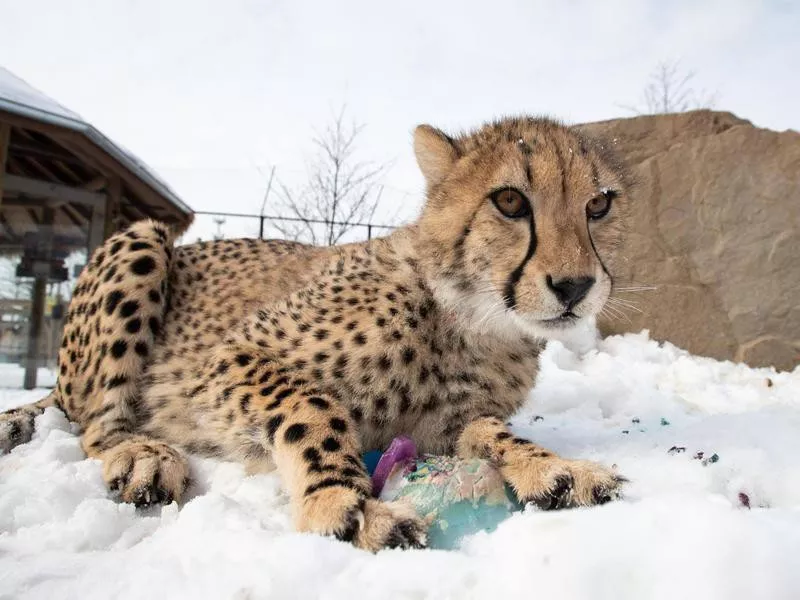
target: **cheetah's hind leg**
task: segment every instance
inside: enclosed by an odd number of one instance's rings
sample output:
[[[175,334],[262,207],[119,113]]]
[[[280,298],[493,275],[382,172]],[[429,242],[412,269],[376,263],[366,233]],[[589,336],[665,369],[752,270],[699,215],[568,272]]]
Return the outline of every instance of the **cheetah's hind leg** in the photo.
[[[170,446],[139,431],[140,423],[145,415],[139,402],[141,378],[157,344],[166,311],[166,296],[172,249],[171,234],[164,225],[151,221],[141,221],[112,236],[95,252],[81,276],[71,302],[59,359],[62,369],[59,379],[64,409],[83,427],[82,446],[88,456],[102,460],[104,480],[120,500],[141,506],[181,499],[188,482],[188,465],[185,457]]]

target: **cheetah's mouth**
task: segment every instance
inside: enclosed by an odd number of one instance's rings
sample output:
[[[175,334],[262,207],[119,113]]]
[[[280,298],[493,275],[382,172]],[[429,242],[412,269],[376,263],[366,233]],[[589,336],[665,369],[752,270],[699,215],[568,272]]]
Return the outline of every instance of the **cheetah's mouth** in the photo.
[[[579,316],[570,311],[566,311],[555,318],[540,320],[540,323],[548,327],[564,327],[573,324],[578,321],[580,317]]]

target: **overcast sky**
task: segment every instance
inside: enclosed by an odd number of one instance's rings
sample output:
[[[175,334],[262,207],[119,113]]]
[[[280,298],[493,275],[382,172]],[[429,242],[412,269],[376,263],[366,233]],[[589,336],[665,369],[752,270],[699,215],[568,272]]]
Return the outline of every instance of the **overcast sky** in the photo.
[[[0,0],[0,64],[79,114],[153,166],[194,209],[258,212],[269,167],[288,185],[299,181],[312,150],[310,139],[343,102],[353,117],[366,124],[360,149],[363,158],[391,162],[379,219],[413,217],[420,204],[423,186],[411,151],[411,130],[422,121],[455,131],[507,113],[546,113],[574,123],[630,115],[623,105],[638,104],[649,75],[659,62],[679,60],[684,68],[696,71],[695,87],[717,95],[716,107],[772,129],[800,129],[800,2],[745,0],[464,1],[381,1],[216,0]],[[245,227],[229,220],[225,233]]]

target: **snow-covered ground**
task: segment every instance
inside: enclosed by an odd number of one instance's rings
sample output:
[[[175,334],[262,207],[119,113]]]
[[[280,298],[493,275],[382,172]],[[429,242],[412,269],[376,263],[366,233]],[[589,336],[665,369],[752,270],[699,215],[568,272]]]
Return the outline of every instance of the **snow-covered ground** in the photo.
[[[554,342],[543,355],[540,380],[526,407],[514,420],[516,431],[568,456],[588,458],[615,464],[630,479],[624,500],[595,508],[547,513],[529,509],[504,522],[495,532],[467,538],[459,551],[385,551],[373,556],[336,541],[292,532],[287,499],[275,475],[246,477],[237,465],[193,459],[198,483],[188,503],[140,512],[110,500],[102,482],[99,462],[85,459],[71,425],[53,408],[38,418],[35,439],[0,459],[0,598],[425,598],[690,599],[797,599],[800,595],[800,368],[788,374],[699,358],[640,334],[608,338],[583,354]],[[0,409],[38,398],[44,393],[7,391],[0,394]]]

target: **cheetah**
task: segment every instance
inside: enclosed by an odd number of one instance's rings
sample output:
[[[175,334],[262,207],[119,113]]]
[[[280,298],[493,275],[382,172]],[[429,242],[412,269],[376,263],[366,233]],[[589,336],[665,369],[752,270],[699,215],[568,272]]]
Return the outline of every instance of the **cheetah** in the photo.
[[[520,408],[533,384],[543,343],[599,313],[609,296],[630,202],[628,178],[602,145],[586,138],[576,129],[545,118],[518,117],[499,120],[454,137],[425,124],[414,131],[414,152],[427,185],[426,201],[417,221],[377,240],[331,247],[316,247],[288,241],[240,239],[174,246],[175,233],[155,221],[136,222],[96,250],[79,278],[65,323],[57,387],[45,400],[0,414],[0,451],[30,440],[36,414],[56,406],[82,428],[82,446],[88,456],[100,459],[107,487],[122,501],[141,506],[182,500],[190,480],[187,453],[240,462],[252,473],[276,469],[288,491],[296,529],[344,539],[365,550],[424,547],[426,526],[408,505],[377,500],[361,457],[364,450],[385,448],[396,435],[408,434],[422,451],[491,460],[521,500],[548,509],[601,504],[617,497],[624,479],[600,464],[565,458],[511,433],[505,421]]]

